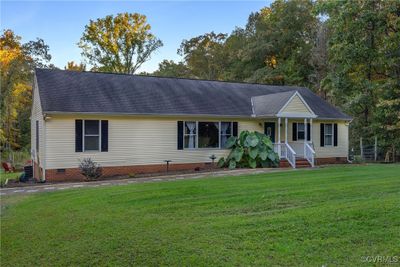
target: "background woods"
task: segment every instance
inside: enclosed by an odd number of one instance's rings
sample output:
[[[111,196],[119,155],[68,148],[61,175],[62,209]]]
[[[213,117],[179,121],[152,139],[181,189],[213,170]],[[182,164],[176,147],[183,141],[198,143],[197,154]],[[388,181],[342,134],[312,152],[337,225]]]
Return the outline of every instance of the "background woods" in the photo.
[[[24,148],[30,146],[30,112],[32,96],[32,85],[33,71],[35,67],[54,67],[48,63],[52,60],[49,52],[49,48],[42,39],[25,43],[21,43],[21,38],[10,30],[4,30],[0,39],[0,58],[1,76],[0,80],[1,94],[1,122],[0,139],[2,151],[7,150],[14,150]]]
[[[350,146],[358,150],[359,138],[373,139],[376,135],[386,154],[400,148],[400,2],[395,0],[346,0],[342,1],[276,0],[272,5],[249,15],[247,23],[244,27],[236,27],[230,34],[210,32],[183,41],[177,51],[182,57],[182,61],[163,60],[152,75],[161,76],[263,83],[278,85],[292,85],[308,87],[324,99],[341,108],[355,119],[350,126]],[[66,62],[65,69],[78,71],[85,70],[108,71],[135,74],[140,68],[163,43],[150,32],[151,28],[144,15],[124,13],[91,21],[86,26],[78,45],[82,49],[83,63]],[[0,139],[2,150],[29,148],[31,91],[33,67],[54,67],[50,63],[49,47],[40,39],[24,43],[10,30],[4,30],[1,39],[0,55],[1,77],[1,126]]]

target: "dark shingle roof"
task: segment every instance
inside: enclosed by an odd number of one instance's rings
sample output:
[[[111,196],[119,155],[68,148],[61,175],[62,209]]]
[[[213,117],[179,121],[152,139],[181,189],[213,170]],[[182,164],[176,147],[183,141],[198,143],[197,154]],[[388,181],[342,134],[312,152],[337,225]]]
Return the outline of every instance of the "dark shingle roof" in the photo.
[[[254,113],[260,116],[273,116],[277,114],[281,109],[289,100],[296,92],[297,91],[286,91],[288,92],[283,92],[266,95],[252,97],[253,107]]]
[[[58,70],[36,69],[36,76],[43,113],[113,113],[130,114],[183,115],[238,116],[252,116],[251,98],[253,97],[292,91],[298,91],[316,115],[323,118],[348,119],[351,118],[326,102],[306,88],[286,86],[272,86],[266,85],[173,78],[89,72],[81,72]]]

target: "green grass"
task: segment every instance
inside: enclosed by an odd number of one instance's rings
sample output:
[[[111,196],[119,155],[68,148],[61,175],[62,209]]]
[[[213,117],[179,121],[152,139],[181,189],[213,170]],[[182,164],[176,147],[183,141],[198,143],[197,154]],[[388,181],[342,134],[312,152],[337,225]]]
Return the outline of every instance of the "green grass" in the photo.
[[[17,180],[21,174],[21,172],[9,173],[5,173],[2,169],[0,172],[0,180],[1,184],[4,184],[7,179],[10,180]]]
[[[342,166],[319,169],[283,172],[257,175],[139,184],[98,188],[86,188],[57,192],[3,197],[1,232],[1,266],[93,266],[102,265],[123,266],[134,265],[147,266],[170,265],[178,266],[193,265],[242,266],[246,265],[291,266],[305,265],[310,266],[369,266],[360,259],[364,256],[399,256],[400,232],[400,165],[370,165],[366,166]]]

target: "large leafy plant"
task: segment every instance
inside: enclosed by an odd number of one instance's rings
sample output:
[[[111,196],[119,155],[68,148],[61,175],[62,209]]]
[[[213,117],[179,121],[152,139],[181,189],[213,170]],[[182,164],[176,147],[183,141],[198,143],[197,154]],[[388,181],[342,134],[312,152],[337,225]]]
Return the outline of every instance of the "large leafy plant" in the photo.
[[[264,134],[257,132],[242,131],[239,137],[235,137],[233,136],[228,139],[226,143],[226,147],[231,149],[231,151],[227,158],[221,158],[218,163],[218,167],[229,167],[230,169],[239,168],[273,167],[277,166],[279,162],[279,158],[278,154],[274,152],[272,142],[270,138]]]

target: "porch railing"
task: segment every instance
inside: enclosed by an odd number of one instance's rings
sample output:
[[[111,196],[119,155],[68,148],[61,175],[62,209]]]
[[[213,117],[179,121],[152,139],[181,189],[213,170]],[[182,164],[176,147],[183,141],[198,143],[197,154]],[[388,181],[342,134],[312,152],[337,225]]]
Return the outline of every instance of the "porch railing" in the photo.
[[[275,143],[274,146],[274,151],[279,155],[281,159],[286,159],[293,168],[296,168],[296,153],[290,145],[286,143]]]
[[[279,155],[280,159],[285,159],[286,157],[286,147],[284,143],[274,143],[274,151]]]
[[[305,152],[304,150],[305,154],[304,157],[306,158],[309,163],[310,163],[311,167],[314,167],[314,163],[315,153],[314,149],[311,147],[309,143],[305,143],[304,146]]]

